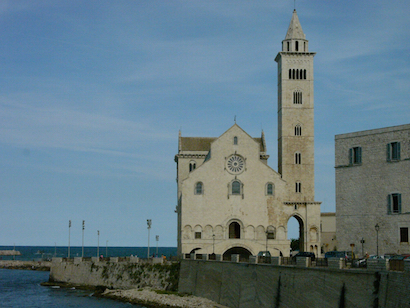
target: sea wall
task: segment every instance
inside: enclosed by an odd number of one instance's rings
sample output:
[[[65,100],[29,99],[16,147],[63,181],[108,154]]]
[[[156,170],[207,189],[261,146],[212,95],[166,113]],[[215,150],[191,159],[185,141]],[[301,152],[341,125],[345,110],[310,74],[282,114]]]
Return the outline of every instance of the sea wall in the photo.
[[[198,296],[207,298],[226,306],[234,308],[275,307],[366,307],[410,307],[410,272],[380,271],[364,270],[299,267],[227,262],[190,260],[181,260],[179,287],[179,293],[188,293]]]
[[[49,281],[84,286],[102,286],[110,288],[122,289],[150,287],[160,290],[176,290],[178,283],[179,263],[163,262],[144,262],[137,260],[131,261],[127,260],[122,262],[117,258],[112,258],[107,261],[101,261],[97,258],[88,259],[82,258],[76,258],[67,260],[60,258],[53,258],[51,265],[50,276]]]

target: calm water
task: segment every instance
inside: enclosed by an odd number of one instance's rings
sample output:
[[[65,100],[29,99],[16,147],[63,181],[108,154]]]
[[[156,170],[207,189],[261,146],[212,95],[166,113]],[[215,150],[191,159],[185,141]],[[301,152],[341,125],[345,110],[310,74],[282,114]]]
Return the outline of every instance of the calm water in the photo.
[[[143,307],[125,303],[117,302],[113,300],[91,297],[91,291],[76,290],[70,289],[46,287],[40,285],[41,282],[48,281],[49,272],[45,272],[24,270],[18,270],[0,269],[0,306],[4,308],[11,308],[30,307],[34,308],[55,307],[83,307],[96,308],[109,307],[118,308]]]
[[[134,307],[143,307],[140,306],[117,302],[113,300],[97,298],[90,296],[92,292],[80,290],[48,287],[41,286],[40,283],[48,281],[49,276],[49,272],[45,272],[24,270],[18,270],[0,269],[0,307],[5,308],[34,307],[32,308],[55,307],[85,307],[94,308],[111,307],[115,308]],[[68,247],[22,246],[16,246],[15,249],[21,252],[22,256],[15,256],[16,260],[37,260],[50,258],[55,255],[58,257],[67,257]],[[107,247],[107,252],[105,247],[100,247],[99,253],[109,257],[137,255],[143,258],[147,256],[147,247]],[[158,255],[164,254],[168,258],[176,255],[176,247],[158,247]],[[97,256],[97,247],[84,247],[84,257]],[[81,256],[82,252],[82,247],[70,247],[71,256]],[[14,246],[0,246],[0,250],[12,250]],[[156,247],[150,247],[150,255],[156,252]],[[13,259],[13,257],[6,256],[2,256],[2,260]]]

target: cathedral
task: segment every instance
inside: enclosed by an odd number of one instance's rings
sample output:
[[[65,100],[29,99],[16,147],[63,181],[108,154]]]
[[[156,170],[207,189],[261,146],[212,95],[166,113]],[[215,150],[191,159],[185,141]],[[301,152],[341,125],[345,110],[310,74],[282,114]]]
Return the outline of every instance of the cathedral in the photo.
[[[178,202],[176,211],[178,218],[178,230],[177,235],[179,256],[192,253],[203,254],[217,254],[227,258],[234,253],[246,257],[268,250],[272,256],[289,256],[290,244],[287,227],[289,219],[295,217],[299,224],[299,250],[314,252],[316,256],[320,256],[320,202],[315,201],[314,190],[314,133],[313,60],[315,53],[310,50],[295,9],[286,36],[282,43],[282,49],[275,58],[278,65],[278,172],[269,166],[264,133],[258,138],[251,137],[236,123],[217,138],[205,137],[183,137],[179,131],[178,152],[175,156],[177,167]]]

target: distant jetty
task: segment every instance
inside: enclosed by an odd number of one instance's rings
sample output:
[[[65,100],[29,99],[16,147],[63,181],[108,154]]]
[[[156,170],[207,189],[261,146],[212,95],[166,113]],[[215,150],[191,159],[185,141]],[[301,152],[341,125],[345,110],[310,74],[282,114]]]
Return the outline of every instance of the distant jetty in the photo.
[[[50,271],[51,262],[49,261],[30,261],[10,260],[0,260],[0,268],[11,269],[35,270],[42,271]]]
[[[21,254],[21,252],[20,251],[12,250],[0,250],[0,256],[20,256]]]

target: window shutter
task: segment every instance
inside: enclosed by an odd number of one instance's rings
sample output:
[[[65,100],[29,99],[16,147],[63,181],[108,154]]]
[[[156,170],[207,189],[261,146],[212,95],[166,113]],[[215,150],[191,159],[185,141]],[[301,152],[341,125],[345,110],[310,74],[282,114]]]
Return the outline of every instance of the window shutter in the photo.
[[[387,144],[387,161],[391,161],[390,152],[391,144],[389,144],[391,143]]]
[[[352,165],[353,165],[353,148],[350,148],[349,151],[349,164]]]
[[[400,142],[397,142],[397,159],[400,160]]]
[[[401,210],[401,194],[398,194],[398,213],[399,213],[403,212]]]
[[[391,195],[388,195],[387,198],[387,202],[388,206],[387,211],[388,214],[391,214]]]
[[[362,163],[362,148],[360,147],[358,147],[358,163]]]

